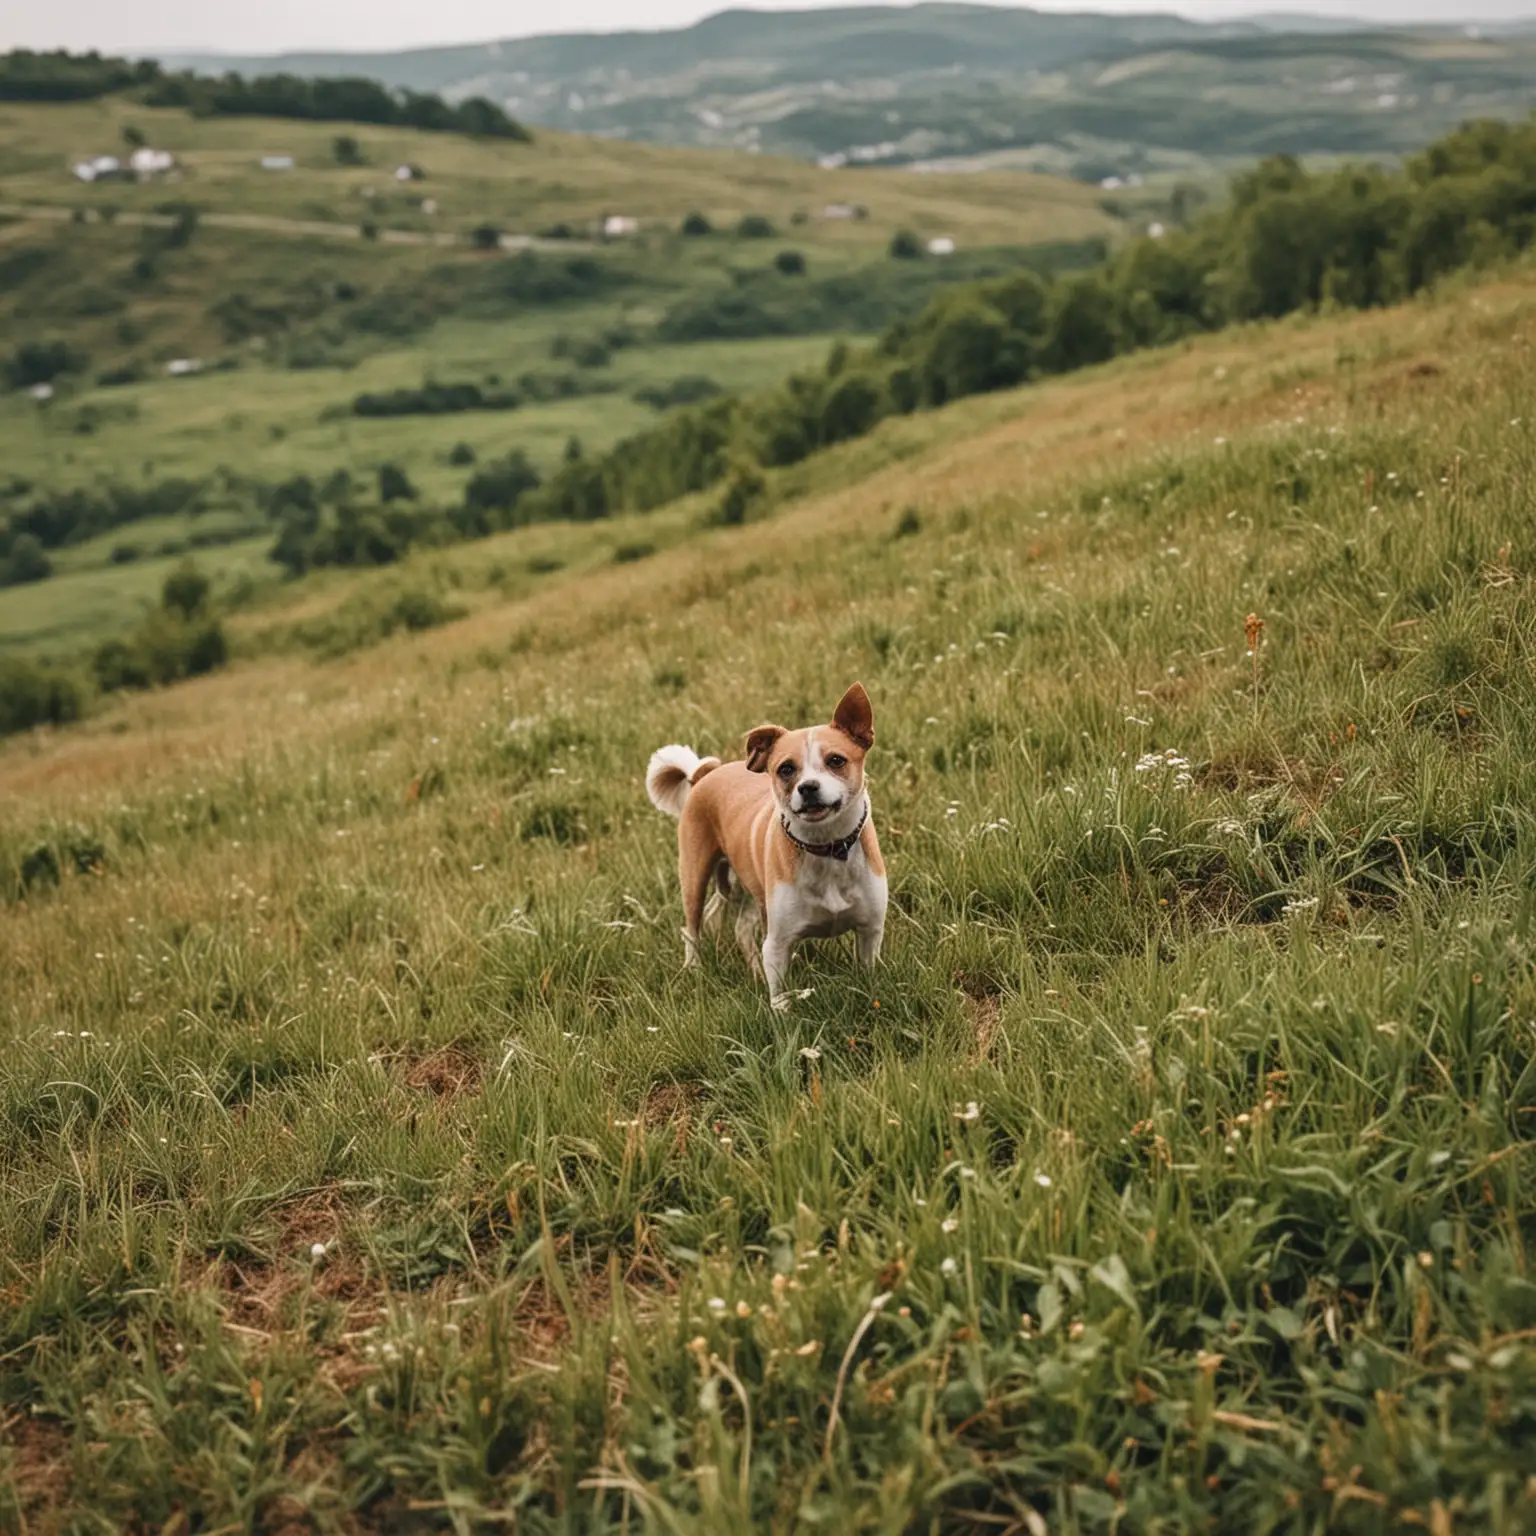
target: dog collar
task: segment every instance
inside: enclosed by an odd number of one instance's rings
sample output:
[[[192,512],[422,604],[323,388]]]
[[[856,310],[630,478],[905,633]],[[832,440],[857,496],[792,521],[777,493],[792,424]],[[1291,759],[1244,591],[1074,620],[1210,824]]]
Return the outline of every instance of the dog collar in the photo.
[[[866,799],[862,815],[857,826],[850,834],[832,843],[814,844],[803,841],[791,831],[788,818],[781,815],[781,826],[785,834],[794,845],[802,851],[816,857],[829,858],[846,863],[852,850],[859,841],[864,826],[868,820],[870,811],[869,803]]]

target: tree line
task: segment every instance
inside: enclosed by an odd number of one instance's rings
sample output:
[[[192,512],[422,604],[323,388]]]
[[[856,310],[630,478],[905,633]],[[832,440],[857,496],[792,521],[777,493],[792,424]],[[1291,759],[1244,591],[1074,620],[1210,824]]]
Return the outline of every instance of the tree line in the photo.
[[[218,77],[202,77],[189,71],[169,72],[153,61],[130,62],[95,53],[41,52],[19,49],[0,55],[0,102],[55,102],[93,99],[127,92],[147,106],[183,108],[198,116],[253,116],[330,122],[348,121],[528,142],[529,131],[488,98],[476,96],[452,105],[436,94],[390,89],[379,82],[359,77],[307,78],[282,73],[248,78],[232,72]]]
[[[1314,173],[1290,156],[1272,157],[1234,179],[1227,201],[1182,229],[1135,240],[1097,268],[1054,276],[1024,269],[947,290],[865,349],[834,348],[824,366],[795,374],[766,395],[723,398],[681,411],[598,457],[570,460],[504,514],[511,521],[583,520],[650,508],[726,482],[722,520],[740,518],[761,486],[761,468],[792,464],[823,448],[865,434],[886,418],[1098,364],[1122,354],[1242,323],[1331,307],[1366,308],[1406,300],[1449,274],[1526,252],[1536,240],[1536,120],[1517,123],[1484,120],[1468,123],[1395,170],[1361,166]]]

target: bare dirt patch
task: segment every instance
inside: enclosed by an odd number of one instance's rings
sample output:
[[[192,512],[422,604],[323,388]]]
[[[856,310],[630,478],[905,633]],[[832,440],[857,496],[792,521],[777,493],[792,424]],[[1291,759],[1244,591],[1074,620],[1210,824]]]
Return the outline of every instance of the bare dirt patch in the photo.
[[[674,1127],[676,1150],[680,1156],[686,1149],[703,1094],[700,1085],[692,1083],[655,1083],[649,1088],[641,1105],[640,1118],[648,1129],[671,1123]]]
[[[413,1061],[404,1072],[404,1081],[411,1089],[431,1094],[440,1099],[451,1099],[479,1091],[482,1077],[482,1066],[479,1060],[459,1046],[449,1044]]]
[[[62,1528],[55,1519],[60,1513],[71,1482],[71,1436],[59,1422],[18,1412],[0,1420],[0,1474],[8,1480],[23,1532],[42,1533]]]

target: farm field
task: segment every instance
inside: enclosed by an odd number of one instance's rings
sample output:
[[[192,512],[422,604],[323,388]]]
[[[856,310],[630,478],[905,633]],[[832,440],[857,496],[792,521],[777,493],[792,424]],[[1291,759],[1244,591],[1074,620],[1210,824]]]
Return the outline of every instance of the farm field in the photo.
[[[182,687],[111,701],[83,725],[0,744],[0,1524],[9,1529],[711,1531],[1530,1530],[1536,1507],[1524,1460],[1536,1406],[1535,1145],[1533,525],[1536,281],[1527,262],[1401,308],[1246,327],[898,420],[775,477],[760,519],[708,530],[690,501],[642,517],[524,530],[281,593],[237,616],[252,632],[415,581],[456,593],[460,620],[324,663],[279,650]],[[792,1012],[776,1017],[728,944],[683,974],[672,827],[644,802],[646,756],[672,739],[728,755],[761,719],[816,720],[857,676],[875,698],[874,800],[894,890],[885,964],[866,975],[840,942],[807,951]]]

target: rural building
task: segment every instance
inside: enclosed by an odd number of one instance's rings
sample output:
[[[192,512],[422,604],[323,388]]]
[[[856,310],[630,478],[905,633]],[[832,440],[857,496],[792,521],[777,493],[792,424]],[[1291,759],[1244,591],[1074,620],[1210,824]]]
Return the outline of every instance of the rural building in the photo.
[[[639,221],[631,216],[611,215],[603,219],[602,234],[608,238],[614,238],[632,236],[639,232]]]
[[[939,256],[948,256],[954,254],[956,249],[956,243],[952,237],[943,236],[930,239],[927,245],[927,250],[930,255]]]
[[[171,152],[146,146],[142,146],[135,149],[129,159],[129,169],[141,180],[147,180],[159,175],[164,175],[175,169],[176,161],[174,156]]]
[[[293,155],[279,154],[261,156],[260,164],[263,169],[271,171],[285,171],[293,168],[295,164]]]
[[[99,155],[76,163],[72,171],[78,180],[88,183],[103,180],[124,179],[128,174],[118,157],[109,155]]]

